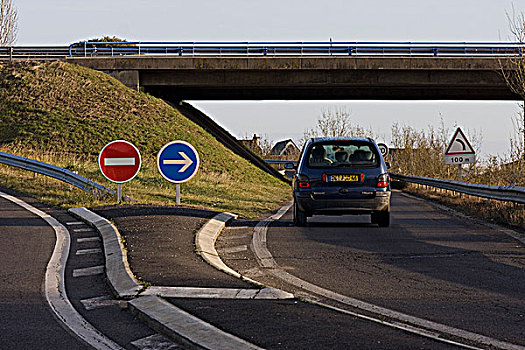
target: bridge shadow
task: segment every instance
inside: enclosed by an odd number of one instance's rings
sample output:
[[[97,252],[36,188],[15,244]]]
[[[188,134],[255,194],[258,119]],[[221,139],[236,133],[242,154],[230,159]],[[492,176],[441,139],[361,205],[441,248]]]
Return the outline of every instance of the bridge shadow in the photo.
[[[209,219],[218,214],[219,212],[194,208],[163,206],[139,205],[124,205],[120,206],[108,206],[91,208],[91,210],[105,218],[112,219],[122,217],[132,217],[155,216],[173,216],[192,217],[204,219]]]
[[[350,255],[357,259],[361,257],[371,257],[378,263],[443,281],[523,300],[525,287],[525,269],[503,261],[508,255],[516,259],[525,259],[525,251],[506,247],[516,247],[513,239],[501,233],[495,232],[485,227],[472,227],[470,223],[444,216],[442,212],[431,211],[422,215],[420,211],[412,211],[415,217],[411,217],[411,211],[398,201],[393,200],[392,226],[385,228],[380,228],[360,219],[345,221],[343,216],[339,219],[320,217],[308,223],[307,227],[293,228],[307,240],[321,243],[333,247],[333,251]],[[291,214],[287,213],[282,222],[291,224]],[[489,249],[489,244],[495,248]],[[272,228],[278,228],[272,224]]]
[[[41,227],[50,226],[44,220],[40,218],[16,217],[0,217],[0,232],[2,227],[18,227],[16,226],[25,227]]]

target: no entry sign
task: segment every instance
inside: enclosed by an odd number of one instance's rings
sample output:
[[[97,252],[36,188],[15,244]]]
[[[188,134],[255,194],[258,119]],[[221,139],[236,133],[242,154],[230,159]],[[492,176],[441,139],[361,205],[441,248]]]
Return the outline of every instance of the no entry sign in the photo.
[[[124,140],[117,140],[109,143],[101,150],[98,160],[99,167],[103,175],[109,180],[116,183],[124,183],[134,178],[140,169],[141,163],[141,158],[140,153],[134,145]]]

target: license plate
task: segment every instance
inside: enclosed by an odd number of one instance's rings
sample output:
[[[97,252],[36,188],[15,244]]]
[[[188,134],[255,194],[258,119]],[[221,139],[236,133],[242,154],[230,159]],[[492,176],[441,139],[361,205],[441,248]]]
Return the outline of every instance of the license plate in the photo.
[[[355,182],[359,181],[359,176],[357,175],[328,175],[327,178],[328,178],[328,182]]]

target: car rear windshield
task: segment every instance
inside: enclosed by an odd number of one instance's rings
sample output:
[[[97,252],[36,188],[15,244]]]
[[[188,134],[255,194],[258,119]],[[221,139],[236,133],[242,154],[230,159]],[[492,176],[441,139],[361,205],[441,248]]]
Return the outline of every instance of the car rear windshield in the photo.
[[[314,144],[309,148],[307,156],[307,163],[309,168],[326,168],[349,167],[375,167],[379,166],[379,156],[374,145],[372,143],[361,141],[332,141]]]

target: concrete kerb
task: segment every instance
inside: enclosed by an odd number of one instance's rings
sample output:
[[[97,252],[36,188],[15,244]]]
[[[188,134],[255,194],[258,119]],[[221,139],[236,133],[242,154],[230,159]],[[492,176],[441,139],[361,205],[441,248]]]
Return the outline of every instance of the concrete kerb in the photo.
[[[205,224],[197,233],[195,237],[195,245],[198,253],[205,261],[219,270],[238,278],[242,278],[242,276],[236,271],[228,267],[220,258],[215,248],[215,243],[217,238],[227,223],[232,220],[237,218],[238,216],[234,214],[224,212],[216,215]]]
[[[131,299],[137,296],[144,288],[133,275],[129,267],[126,251],[122,243],[120,234],[115,226],[109,221],[92,212],[85,208],[74,208],[68,210],[71,214],[87,223],[98,231],[102,237],[106,266],[106,273],[109,286],[118,298],[123,299]]]
[[[242,275],[229,267],[223,262],[215,248],[215,243],[218,237],[227,223],[232,220],[237,218],[238,216],[233,214],[224,212],[217,215],[213,218],[197,232],[195,239],[195,244],[198,252],[204,260],[217,269],[242,280],[263,288],[261,291],[259,298],[263,298],[263,295],[267,295],[277,299],[290,299],[295,298],[293,294],[284,291],[276,288],[266,286],[257,281],[251,279]]]
[[[71,214],[98,230],[103,240],[104,252],[106,260],[106,272],[109,284],[112,289],[119,298],[130,299],[127,303],[129,310],[147,323],[154,329],[165,334],[183,344],[198,349],[229,349],[233,350],[256,349],[263,349],[244,340],[217,328],[180,309],[157,296],[148,295],[138,296],[147,289],[140,285],[130,270],[125,249],[121,241],[121,237],[116,227],[107,220],[85,208],[68,209]],[[208,233],[208,237],[217,237],[227,221],[223,221],[233,214],[220,215],[211,220],[200,230]],[[260,298],[265,298],[265,294],[273,292],[266,290]],[[214,234],[213,229],[220,230]],[[212,251],[216,252],[214,246]]]
[[[178,308],[157,296],[142,296],[128,302],[130,311],[146,322],[153,328],[159,332],[175,336],[180,343],[199,349],[220,350],[226,350],[263,349],[257,346],[217,328]]]

